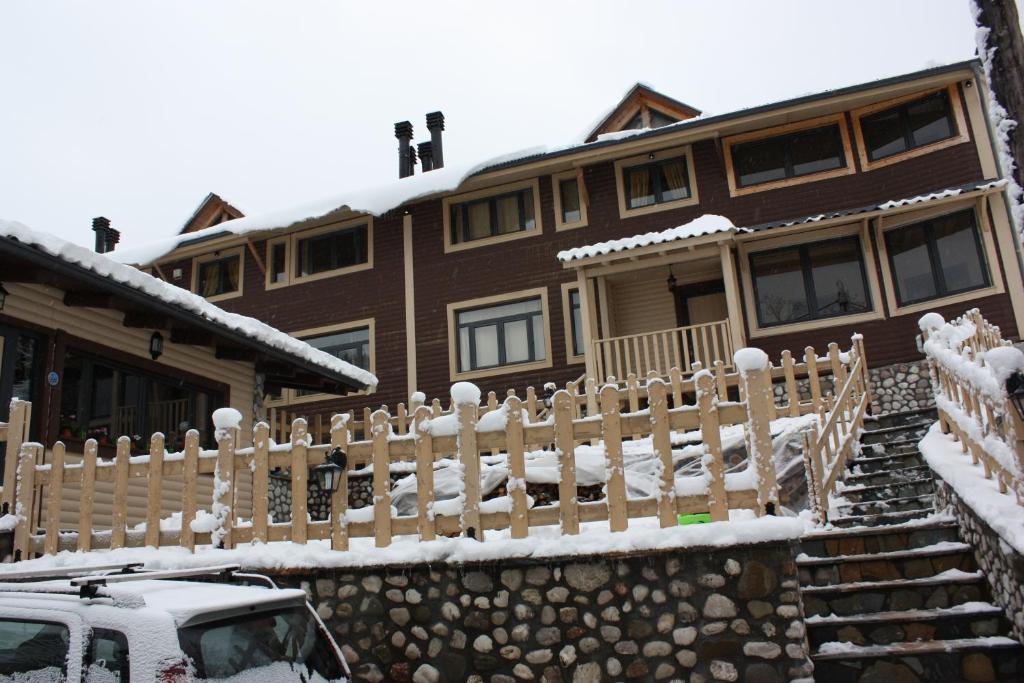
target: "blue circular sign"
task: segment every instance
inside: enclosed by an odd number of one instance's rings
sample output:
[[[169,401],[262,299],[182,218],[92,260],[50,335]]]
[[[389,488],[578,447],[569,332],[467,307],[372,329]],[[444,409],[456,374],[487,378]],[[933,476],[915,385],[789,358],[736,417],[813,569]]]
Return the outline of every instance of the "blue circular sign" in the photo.
[[[50,371],[47,376],[47,381],[50,386],[56,386],[59,381],[59,374],[55,371]]]

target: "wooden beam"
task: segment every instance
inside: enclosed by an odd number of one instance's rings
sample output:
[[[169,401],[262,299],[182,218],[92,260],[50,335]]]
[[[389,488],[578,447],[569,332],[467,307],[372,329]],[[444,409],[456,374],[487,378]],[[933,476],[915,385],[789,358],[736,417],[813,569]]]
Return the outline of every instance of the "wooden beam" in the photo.
[[[113,308],[114,298],[111,294],[86,291],[69,291],[64,294],[63,302],[65,306],[74,307],[107,308]]]
[[[266,275],[266,266],[251,239],[252,238],[246,238],[246,245],[256,264],[265,278]]]
[[[242,361],[254,362],[257,358],[257,353],[253,350],[242,347],[218,344],[216,347],[215,356],[219,360]]]
[[[166,282],[170,282],[169,281],[165,274],[158,263],[154,262],[152,266],[157,276],[160,279]]]
[[[156,329],[165,330],[169,328],[170,322],[165,315],[156,314],[142,311],[127,311],[124,316],[122,323],[125,327],[136,329]]]
[[[204,346],[213,346],[215,342],[215,338],[213,334],[208,332],[195,330],[188,328],[172,327],[169,340],[171,343]]]

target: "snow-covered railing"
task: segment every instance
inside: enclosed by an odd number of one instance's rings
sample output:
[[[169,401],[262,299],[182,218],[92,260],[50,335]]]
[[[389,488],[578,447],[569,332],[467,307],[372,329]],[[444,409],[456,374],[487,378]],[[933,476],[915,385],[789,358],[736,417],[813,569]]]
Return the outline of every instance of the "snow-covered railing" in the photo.
[[[722,362],[731,368],[733,354],[732,339],[729,319],[712,322],[623,336],[610,337],[594,340],[593,344],[596,378],[618,377],[624,378],[631,374],[643,376],[653,371],[660,375],[667,375],[670,368],[681,368],[686,375],[697,371],[702,367],[712,367],[716,361]]]
[[[1024,371],[1024,353],[1002,338],[999,329],[985,320],[976,308],[947,323],[938,313],[929,313],[920,319],[924,351],[929,361],[935,398],[943,433],[952,433],[965,454],[969,453],[974,463],[982,467],[986,478],[996,480],[1001,493],[1013,492],[1019,504],[1024,505],[1024,424],[1007,395],[1006,382],[1012,374]]]
[[[871,401],[868,373],[862,338],[855,334],[849,355],[849,365],[839,365],[835,383],[838,393],[827,395],[818,409],[819,423],[804,434],[805,471],[807,476],[809,506],[821,524],[827,523],[829,496],[835,491],[836,483],[858,441],[867,409]]]
[[[9,414],[7,422],[0,424],[0,442],[5,442],[7,453],[18,453],[23,443],[28,440],[28,431],[31,418],[31,406],[29,402],[13,399],[10,404]],[[15,468],[12,464],[14,459],[9,454],[7,458],[8,466],[4,469],[3,478],[3,489],[0,495],[0,514],[6,514],[13,510],[14,503],[15,477]]]

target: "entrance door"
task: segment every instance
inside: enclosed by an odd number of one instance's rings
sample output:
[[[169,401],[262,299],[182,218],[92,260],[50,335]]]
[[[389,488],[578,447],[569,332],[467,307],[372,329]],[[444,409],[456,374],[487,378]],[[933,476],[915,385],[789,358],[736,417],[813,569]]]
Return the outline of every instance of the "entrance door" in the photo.
[[[36,387],[38,370],[42,352],[41,341],[38,336],[4,325],[0,325],[0,421],[8,421],[11,398],[32,401]],[[2,475],[5,461],[6,443],[0,441],[0,478]]]
[[[676,300],[677,324],[681,327],[700,326],[706,323],[718,322],[728,318],[728,312],[723,279],[677,285],[673,290]],[[716,360],[722,360],[728,363],[729,359],[724,357],[728,348],[723,335],[724,331],[718,327],[698,327],[683,332],[683,343],[689,352],[688,367],[694,361],[700,362],[704,368],[711,367]]]

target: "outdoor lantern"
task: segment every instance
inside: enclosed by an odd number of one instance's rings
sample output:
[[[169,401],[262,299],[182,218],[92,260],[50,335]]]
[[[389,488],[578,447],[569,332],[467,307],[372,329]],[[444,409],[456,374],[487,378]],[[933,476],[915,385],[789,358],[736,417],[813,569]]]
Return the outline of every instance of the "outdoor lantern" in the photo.
[[[669,275],[667,279],[667,285],[669,290],[674,291],[677,281],[673,274],[671,264],[669,267]]]
[[[157,360],[163,353],[163,336],[158,332],[154,332],[150,338],[149,349],[150,354],[153,360]]]
[[[1019,417],[1024,421],[1024,374],[1018,371],[1009,376],[1006,382],[1006,391]]]
[[[9,293],[3,286],[0,282],[0,311],[4,310],[5,301]]]
[[[319,486],[322,491],[333,493],[337,491],[341,480],[341,476],[347,468],[347,457],[344,451],[339,447],[335,447],[325,459],[324,463],[314,468],[313,472]]]

